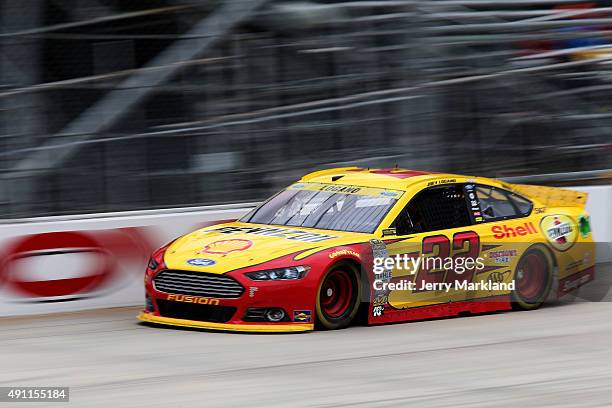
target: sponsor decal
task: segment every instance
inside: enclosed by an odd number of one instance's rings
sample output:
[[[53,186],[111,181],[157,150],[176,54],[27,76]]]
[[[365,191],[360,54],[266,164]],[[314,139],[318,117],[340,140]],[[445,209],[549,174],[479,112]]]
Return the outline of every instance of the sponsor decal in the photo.
[[[510,249],[508,250],[504,250],[492,251],[488,253],[488,257],[494,260],[496,264],[507,264],[511,262],[513,258],[517,256],[518,251],[514,249]]]
[[[591,232],[590,221],[589,217],[584,215],[580,215],[578,219],[579,229],[582,238],[587,238]]]
[[[580,269],[583,265],[583,259],[579,259],[581,260],[576,260],[571,262],[567,264],[565,270],[568,272],[574,272]]]
[[[380,317],[384,315],[384,306],[374,306],[372,310],[372,316],[375,317]]]
[[[537,214],[543,214],[545,212],[546,208],[547,207],[537,207],[534,209],[534,213]]]
[[[253,244],[253,242],[249,240],[243,239],[227,239],[213,242],[205,246],[200,253],[204,253],[222,255],[226,255],[233,252],[243,251],[250,248]]]
[[[211,266],[216,264],[216,261],[210,259],[204,258],[194,258],[187,260],[187,264],[194,266]]]
[[[371,239],[370,243],[372,250],[373,259],[385,259],[389,257],[388,251],[385,242],[375,239]],[[373,271],[375,274],[375,280],[387,284],[391,282],[392,278],[393,265],[381,265],[381,267]],[[379,289],[375,289],[375,296],[384,296],[388,295],[389,291],[387,288],[383,288]]]
[[[578,233],[575,223],[571,218],[565,215],[554,215],[550,216],[547,216],[542,219],[540,223],[540,227],[548,240],[553,247],[554,248],[560,251],[565,251],[569,249],[577,239]]]
[[[256,287],[250,287],[249,290],[249,297],[252,298],[256,295],[255,294],[258,290],[258,288]]]
[[[373,258],[384,258],[388,257],[388,253],[386,245],[384,242],[376,239],[371,239],[370,242],[372,249],[373,254]]]
[[[504,272],[495,271],[497,272],[492,272],[489,276],[487,281],[491,283],[497,284],[501,284],[505,281],[505,277],[511,273],[511,272],[512,271],[508,270]]]
[[[329,254],[329,258],[333,259],[339,256],[348,255],[353,256],[357,258],[361,258],[361,255],[356,252],[352,250],[342,249],[343,250],[338,250],[333,252]]]
[[[383,295],[381,296],[375,297],[372,303],[372,316],[375,317],[379,317],[384,315],[385,306],[388,302],[388,295]]]
[[[510,227],[506,224],[493,226],[491,230],[495,239],[502,239],[506,238],[536,234],[537,230],[534,226],[532,222],[525,222],[524,224]]]
[[[320,188],[320,191],[338,193],[352,194],[356,194],[360,192],[361,188],[359,187],[353,186],[331,185],[327,185]]]
[[[389,191],[384,191],[380,193],[381,196],[390,197],[395,197],[399,194],[397,192]]]
[[[373,302],[373,306],[383,306],[387,304],[388,302],[388,295],[382,295],[384,296],[379,296],[374,299]]]
[[[336,236],[321,234],[302,230],[270,227],[250,227],[228,226],[227,226],[212,230],[225,234],[241,233],[268,236],[313,243],[336,238]]]
[[[172,294],[167,296],[167,300],[172,301],[188,303],[200,304],[205,305],[219,305],[220,303],[219,299],[210,298],[204,297],[193,296],[181,295],[176,295]]]
[[[311,322],[312,318],[312,311],[310,310],[297,310],[293,312],[293,320],[297,322],[302,322],[306,323]]]
[[[480,223],[484,221],[484,219],[482,216],[478,200],[476,194],[474,190],[475,186],[472,184],[467,184],[464,188],[472,214],[472,217],[475,223]]]
[[[558,294],[560,297],[595,279],[595,270],[592,266],[590,268],[574,274],[568,277],[564,278],[559,281]]]
[[[366,187],[351,185],[342,185],[319,183],[299,183],[288,187],[288,190],[320,191],[337,194],[345,194],[366,196],[375,197],[380,197],[399,198],[403,193],[403,191],[372,187]]]

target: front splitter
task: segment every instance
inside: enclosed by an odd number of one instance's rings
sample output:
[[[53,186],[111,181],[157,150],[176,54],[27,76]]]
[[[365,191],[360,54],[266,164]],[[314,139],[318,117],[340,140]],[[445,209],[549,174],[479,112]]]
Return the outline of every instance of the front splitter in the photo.
[[[287,333],[312,331],[314,328],[314,324],[272,324],[268,325],[256,324],[233,324],[206,322],[157,316],[147,313],[142,312],[137,317],[140,321],[159,324],[183,327],[198,328],[212,330],[239,332],[266,333]]]

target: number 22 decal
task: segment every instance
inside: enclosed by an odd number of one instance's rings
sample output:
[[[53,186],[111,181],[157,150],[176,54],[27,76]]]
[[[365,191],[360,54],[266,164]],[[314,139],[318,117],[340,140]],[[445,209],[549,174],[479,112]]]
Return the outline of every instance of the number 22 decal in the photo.
[[[451,243],[448,237],[444,235],[437,235],[425,237],[422,242],[422,256],[429,259],[427,262],[424,258],[415,280],[417,287],[423,287],[423,283],[451,283],[465,281],[471,282],[476,268],[461,267],[460,271],[458,267],[445,269],[445,265],[450,258],[454,266],[464,265],[464,261],[458,262],[458,260],[467,258],[476,259],[480,252],[480,236],[475,232],[471,231],[454,233],[452,243],[452,258],[451,255]]]

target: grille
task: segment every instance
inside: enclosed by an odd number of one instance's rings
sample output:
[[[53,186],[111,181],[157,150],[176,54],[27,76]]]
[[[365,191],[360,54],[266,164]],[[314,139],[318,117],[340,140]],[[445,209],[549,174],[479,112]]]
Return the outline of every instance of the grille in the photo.
[[[200,321],[219,323],[224,323],[231,320],[236,311],[236,307],[203,305],[187,303],[176,302],[158,299],[156,302],[161,316],[165,317],[182,319]]]
[[[195,296],[222,298],[237,298],[241,296],[244,291],[244,287],[234,279],[226,276],[207,273],[175,270],[164,270],[157,275],[153,280],[155,289],[167,293],[174,294],[197,295]]]

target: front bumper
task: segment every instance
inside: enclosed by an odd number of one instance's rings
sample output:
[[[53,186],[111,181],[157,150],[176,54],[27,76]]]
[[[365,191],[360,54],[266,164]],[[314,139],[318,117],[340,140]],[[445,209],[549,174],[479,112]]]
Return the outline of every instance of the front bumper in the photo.
[[[240,273],[233,272],[226,275],[238,282],[245,288],[241,296],[234,298],[211,298],[173,294],[157,290],[151,279],[145,279],[145,289],[149,304],[138,317],[140,321],[158,324],[226,331],[282,333],[310,331],[314,329],[314,308],[317,286],[316,277],[312,276],[294,281],[270,282],[271,281],[256,282],[249,280]],[[278,322],[250,320],[246,318],[248,310],[280,307],[286,314],[285,319]]]
[[[239,324],[218,323],[180,319],[157,316],[151,313],[143,311],[138,315],[138,319],[143,322],[184,327],[199,328],[213,330],[240,332],[279,333],[302,332],[310,331],[314,329],[314,324],[277,323],[261,324],[244,322]]]

